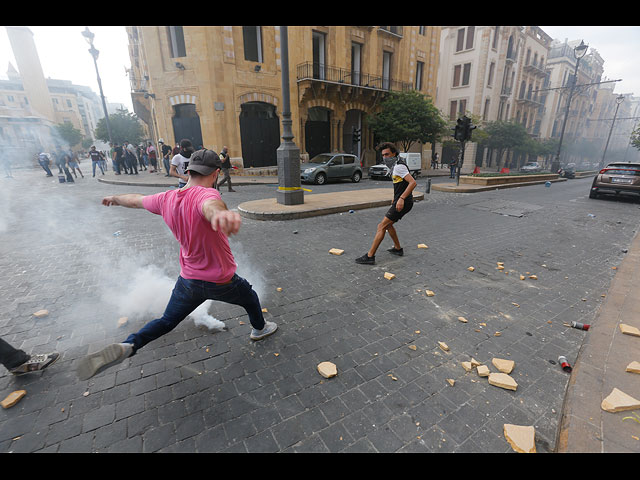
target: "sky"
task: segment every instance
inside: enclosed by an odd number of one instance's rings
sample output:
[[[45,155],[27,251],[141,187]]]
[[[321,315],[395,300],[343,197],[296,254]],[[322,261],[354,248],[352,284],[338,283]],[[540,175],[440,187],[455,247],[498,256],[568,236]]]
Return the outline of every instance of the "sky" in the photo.
[[[541,26],[542,30],[552,37],[563,41],[582,40],[591,47],[596,49],[604,60],[604,75],[610,79],[623,79],[615,85],[615,93],[632,93],[636,96],[640,96],[640,63],[637,58],[640,47],[640,26]],[[89,45],[81,34],[86,26],[30,26],[36,45],[45,76],[57,79],[69,80],[76,84],[90,87],[98,95],[99,91],[93,59],[88,52]],[[130,93],[130,85],[125,69],[130,67],[130,60],[128,52],[128,39],[124,26],[88,26],[95,35],[94,46],[100,51],[98,67],[105,95],[109,103],[121,103],[132,112],[133,108]],[[0,78],[5,78],[9,62],[17,69],[5,28],[0,28]]]
[[[81,33],[87,26],[28,26],[34,35],[34,39],[45,77],[63,80],[68,80],[77,85],[88,86],[99,96],[99,90],[93,58],[88,51],[89,45]],[[94,47],[100,52],[97,61],[104,94],[108,103],[122,103],[129,111],[133,112],[129,79],[125,71],[131,64],[128,51],[128,40],[125,26],[89,26],[90,31],[95,34]],[[6,79],[9,61],[17,69],[16,64],[6,30],[3,26],[0,30],[0,78]]]

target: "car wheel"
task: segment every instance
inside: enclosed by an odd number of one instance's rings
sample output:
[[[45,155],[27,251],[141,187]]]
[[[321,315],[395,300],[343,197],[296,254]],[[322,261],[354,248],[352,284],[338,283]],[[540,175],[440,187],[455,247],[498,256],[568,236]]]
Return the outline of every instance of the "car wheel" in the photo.
[[[355,171],[351,178],[351,180],[352,182],[357,183],[361,180],[361,174],[359,171]]]
[[[597,199],[598,197],[598,193],[591,190],[589,193],[589,198],[593,199]]]
[[[315,183],[318,185],[322,185],[326,183],[326,175],[323,173],[318,173],[315,178]]]

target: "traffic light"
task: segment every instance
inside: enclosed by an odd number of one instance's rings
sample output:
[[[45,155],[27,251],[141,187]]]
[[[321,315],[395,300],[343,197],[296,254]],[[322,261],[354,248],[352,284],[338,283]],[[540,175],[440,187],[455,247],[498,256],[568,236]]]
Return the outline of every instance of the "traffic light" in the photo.
[[[355,128],[352,130],[353,134],[352,139],[353,143],[356,143],[360,141],[361,137],[361,129],[355,129]]]
[[[464,141],[468,141],[471,139],[472,131],[473,130],[477,128],[477,127],[471,124],[471,119],[465,116],[463,117],[464,135]]]
[[[454,139],[460,141],[464,141],[465,129],[464,121],[462,118],[458,118],[457,123],[454,129]]]

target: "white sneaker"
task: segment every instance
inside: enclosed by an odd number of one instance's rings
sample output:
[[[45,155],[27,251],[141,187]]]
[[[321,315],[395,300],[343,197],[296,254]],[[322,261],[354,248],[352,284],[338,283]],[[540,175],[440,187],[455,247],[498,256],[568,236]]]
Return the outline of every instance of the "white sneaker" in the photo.
[[[266,321],[264,326],[262,330],[252,329],[250,336],[251,340],[259,340],[264,338],[274,333],[278,328],[276,323],[268,321]]]
[[[98,352],[86,356],[79,361],[76,372],[80,380],[86,380],[100,372],[110,367],[120,363],[131,355],[133,347],[131,343],[115,343],[108,346]]]

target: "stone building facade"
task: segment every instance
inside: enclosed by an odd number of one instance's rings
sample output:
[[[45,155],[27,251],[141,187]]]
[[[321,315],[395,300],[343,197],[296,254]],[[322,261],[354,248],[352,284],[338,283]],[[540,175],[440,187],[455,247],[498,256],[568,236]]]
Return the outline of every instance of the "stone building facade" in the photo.
[[[134,110],[147,125],[154,140],[162,139],[173,145],[188,137],[196,147],[201,146],[218,151],[224,146],[229,146],[232,163],[241,168],[276,168],[276,148],[281,140],[282,96],[280,26],[131,26],[127,28],[132,68],[130,72]],[[367,127],[366,118],[379,110],[380,103],[389,92],[414,89],[434,98],[438,65],[439,27],[415,26],[292,26],[288,28],[289,46],[289,70],[293,140],[300,149],[302,161],[322,152],[337,151],[358,154],[365,165],[375,164],[375,145],[377,140]],[[430,146],[418,145],[418,149],[430,155]]]

